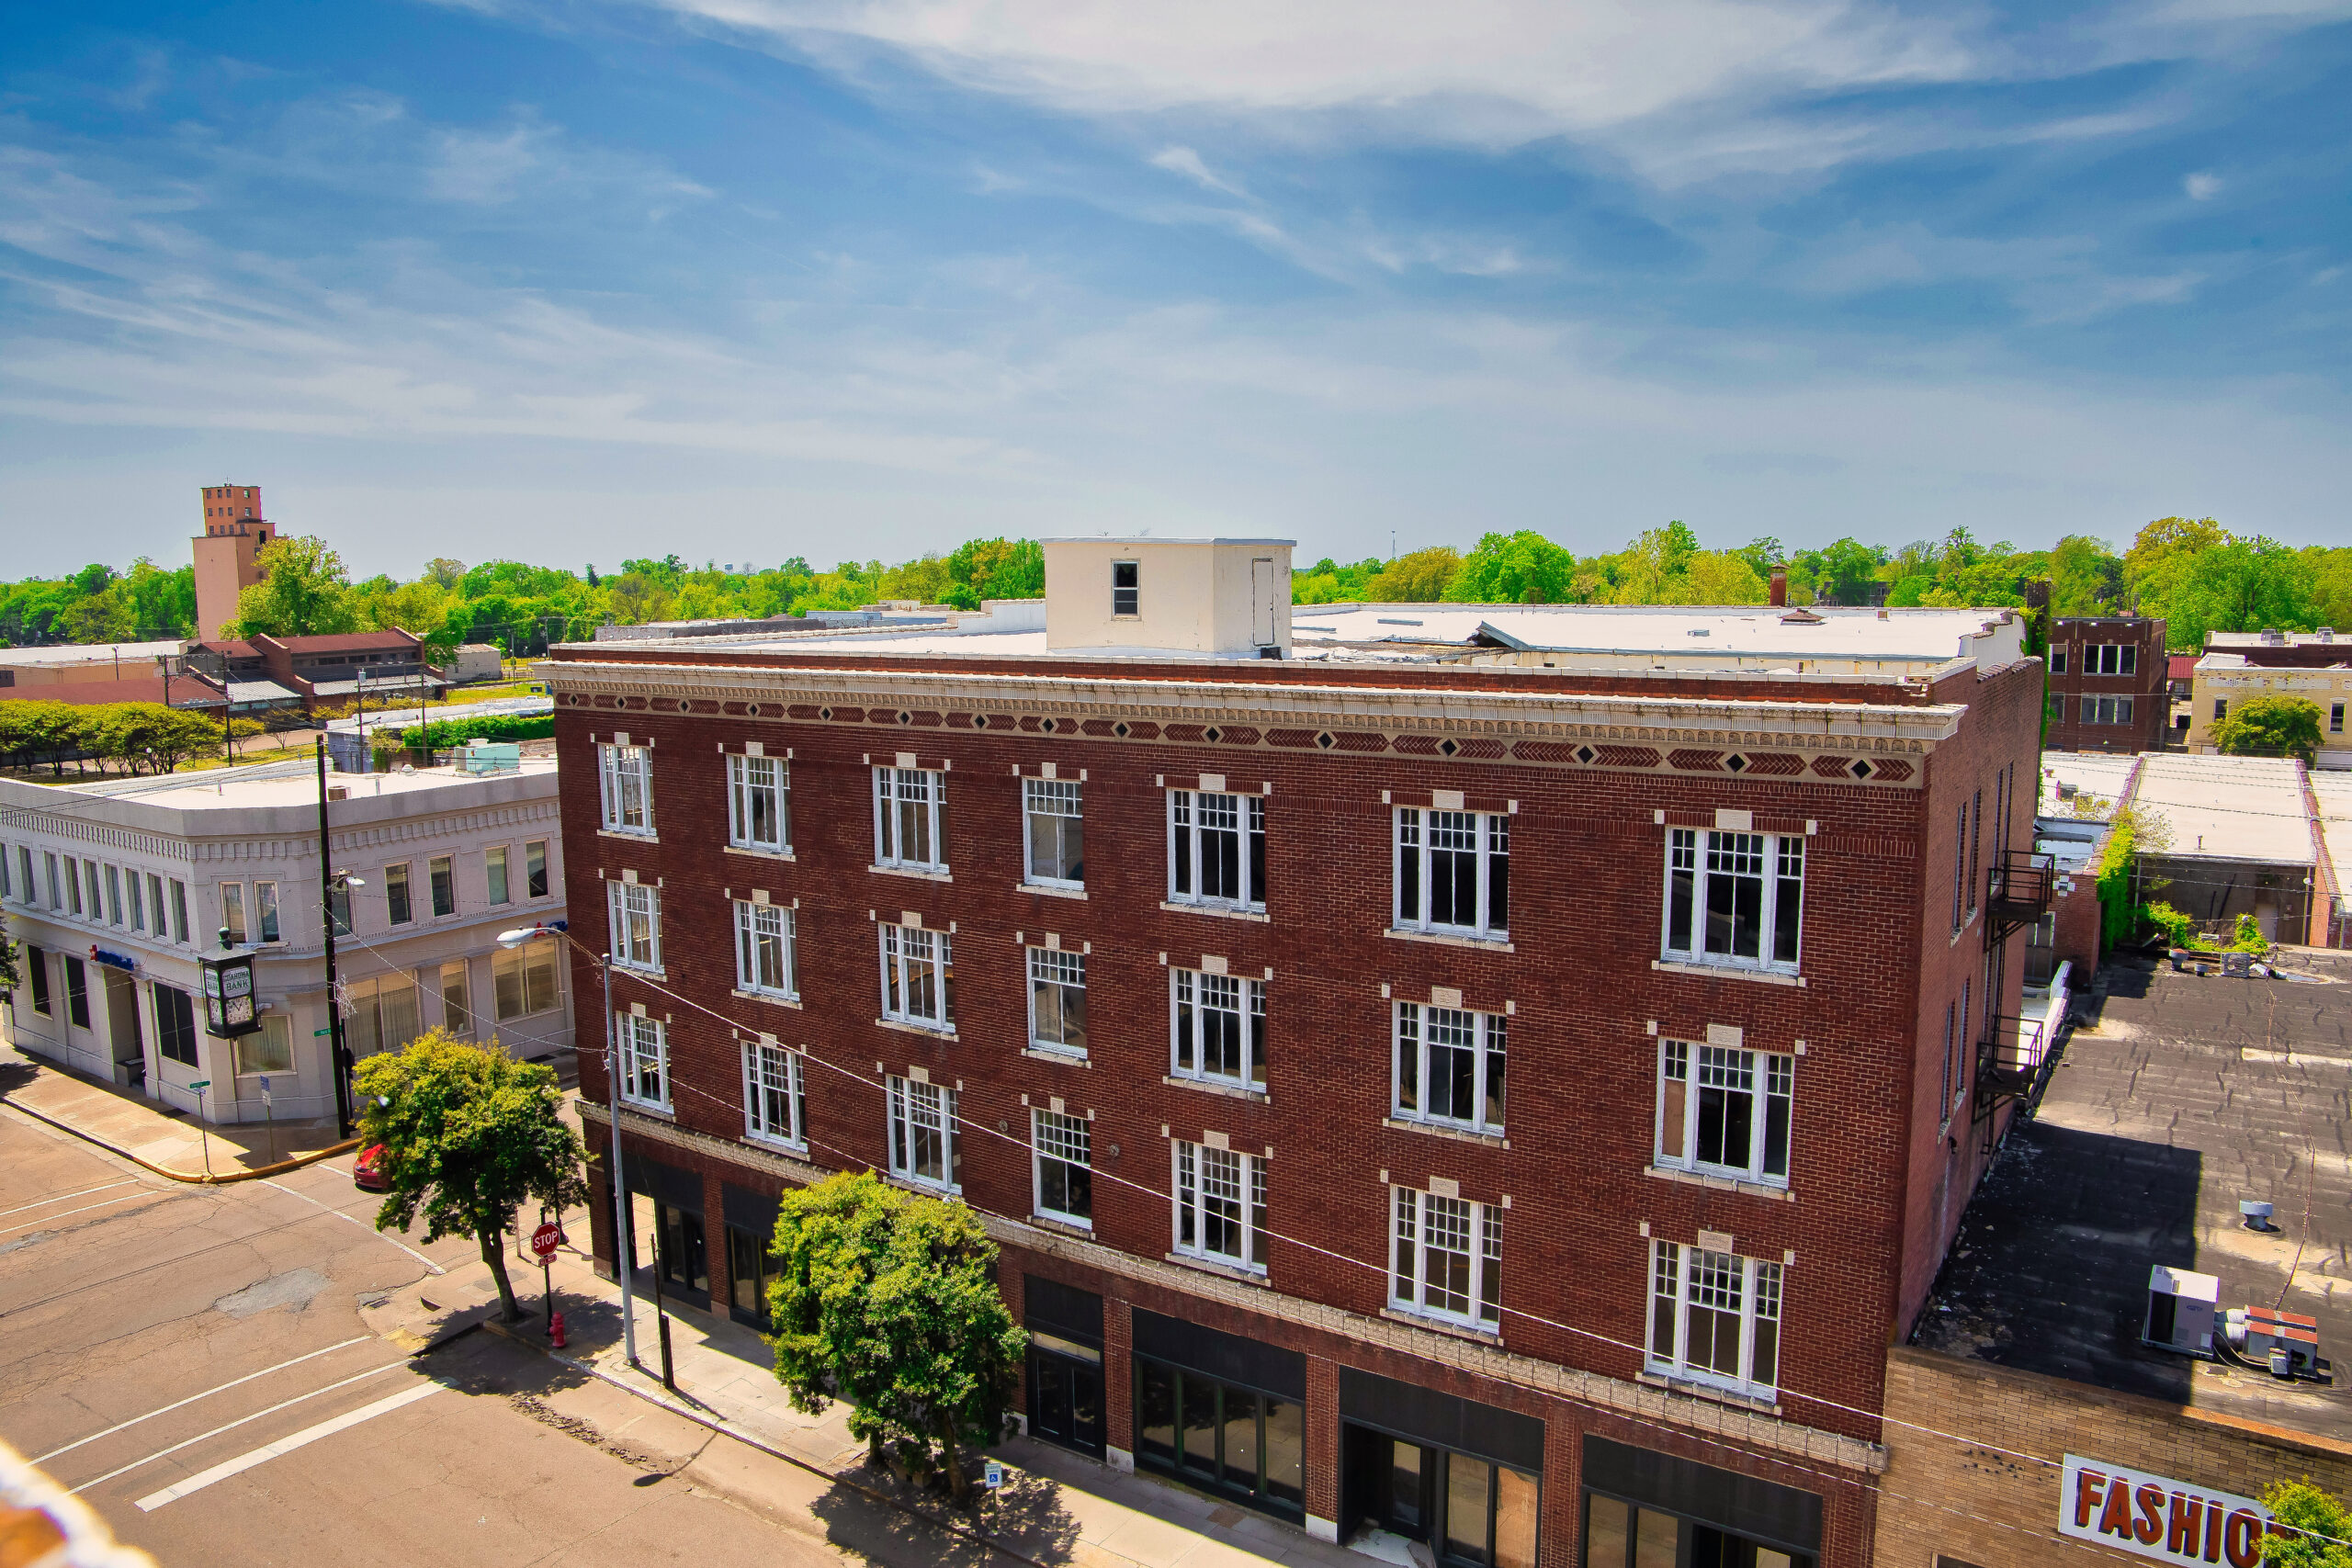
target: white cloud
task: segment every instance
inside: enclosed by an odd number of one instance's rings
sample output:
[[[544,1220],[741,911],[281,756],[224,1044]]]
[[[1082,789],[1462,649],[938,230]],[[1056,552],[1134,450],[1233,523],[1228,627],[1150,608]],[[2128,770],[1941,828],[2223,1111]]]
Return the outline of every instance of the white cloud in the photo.
[[[1179,175],[1210,190],[1247,199],[1246,192],[1212,173],[1194,150],[1184,146],[1170,146],[1148,160],[1152,166]]]
[[[2221,191],[2222,183],[2219,176],[2208,172],[2197,172],[2186,175],[2183,184],[2185,192],[2193,201],[2208,201]]]

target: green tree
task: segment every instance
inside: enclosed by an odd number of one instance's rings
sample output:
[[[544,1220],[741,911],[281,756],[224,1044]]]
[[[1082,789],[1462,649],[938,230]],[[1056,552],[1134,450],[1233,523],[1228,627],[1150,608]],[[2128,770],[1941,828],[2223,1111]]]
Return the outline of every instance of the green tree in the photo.
[[[1473,604],[1556,604],[1573,601],[1576,558],[1571,553],[1531,529],[1510,534],[1486,533],[1445,591],[1444,602]]]
[[[1372,601],[1388,603],[1433,604],[1443,601],[1450,586],[1463,568],[1463,557],[1451,546],[1429,547],[1399,557],[1380,569],[1366,585],[1366,597]]]
[[[945,558],[951,584],[943,602],[975,611],[987,600],[1041,598],[1046,591],[1043,548],[1035,540],[1008,540],[999,537],[966,542]],[[798,576],[808,578],[804,562]]]
[[[18,964],[17,945],[6,934],[5,912],[0,912],[0,987],[14,988],[23,982]]]
[[[2143,614],[2161,614],[2167,621],[2167,645],[2185,650],[2201,649],[2211,631],[2246,632],[2270,627],[2302,630],[2312,625],[2307,610],[2310,582],[2295,552],[2267,538],[2231,538],[2175,562],[2161,577],[2160,608],[2143,605]]]
[[[2083,616],[2118,614],[2124,604],[2123,563],[2104,542],[2083,536],[2063,536],[2049,553],[2049,574],[2052,584],[2050,610],[2052,615]]]
[[[518,1207],[531,1201],[554,1213],[584,1201],[588,1190],[581,1168],[585,1150],[562,1114],[562,1098],[554,1071],[541,1065],[516,1062],[492,1043],[486,1046],[456,1041],[435,1028],[399,1052],[375,1055],[359,1062],[355,1080],[362,1101],[361,1138],[386,1146],[383,1168],[390,1188],[374,1223],[379,1230],[403,1229],[424,1214],[428,1242],[455,1235],[473,1235],[496,1280],[505,1321],[521,1317],[504,1264],[503,1238],[515,1225]]]
[[[2341,1501],[2308,1480],[2273,1482],[2261,1495],[2260,1500],[2280,1523],[2297,1534],[2264,1534],[2258,1541],[2262,1568],[2352,1568],[2352,1514]]]
[[[77,601],[59,617],[59,628],[69,642],[80,644],[107,644],[137,640],[138,633],[134,607],[119,581]]]
[[[62,774],[63,753],[84,748],[96,731],[91,709],[69,703],[35,699],[0,700],[0,752],[17,757],[20,765],[28,765],[33,758],[46,756],[55,774]]]
[[[256,562],[262,580],[241,592],[238,617],[223,635],[242,637],[262,633],[276,637],[346,633],[357,628],[357,613],[340,556],[317,536],[282,535],[259,549]]]
[[[2320,709],[2313,702],[2287,694],[2270,693],[2232,704],[2225,716],[2215,724],[2211,734],[2217,750],[2225,755],[2290,756],[2309,764],[2322,743]]]
[[[867,1172],[838,1174],[812,1187],[786,1190],[780,1204],[773,1250],[781,1266],[769,1290],[777,1375],[797,1410],[816,1415],[831,1396],[849,1403],[851,1433],[919,1484],[943,1474],[958,1503],[968,1500],[972,1483],[961,1450],[1001,1440],[1026,1337],[1005,1306],[993,1280],[998,1251],[967,1205],[910,1195]]]

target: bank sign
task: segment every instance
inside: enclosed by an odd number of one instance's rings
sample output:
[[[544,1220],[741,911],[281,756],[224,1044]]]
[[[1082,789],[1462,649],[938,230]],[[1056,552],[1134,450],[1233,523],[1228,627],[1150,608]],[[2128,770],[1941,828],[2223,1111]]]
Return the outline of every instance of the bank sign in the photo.
[[[2262,1540],[2274,1516],[2254,1500],[2070,1454],[2065,1456],[2059,1527],[2061,1534],[2177,1565],[2229,1563],[2230,1568],[2256,1568]]]

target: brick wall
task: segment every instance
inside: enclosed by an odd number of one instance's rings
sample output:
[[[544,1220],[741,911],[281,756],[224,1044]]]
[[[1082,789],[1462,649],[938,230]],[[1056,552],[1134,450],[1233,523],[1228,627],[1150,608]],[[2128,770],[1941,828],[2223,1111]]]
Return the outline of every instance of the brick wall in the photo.
[[[2051,622],[2051,649],[2067,652],[2066,670],[2050,673],[2049,690],[2055,702],[2046,742],[2054,750],[2134,753],[2161,749],[2170,726],[2165,620],[2132,617],[2059,617]],[[2102,675],[2083,671],[2086,649],[2109,643],[2130,645],[2137,649],[2133,674]],[[2135,705],[2130,725],[2082,722],[2082,696],[2131,696]]]

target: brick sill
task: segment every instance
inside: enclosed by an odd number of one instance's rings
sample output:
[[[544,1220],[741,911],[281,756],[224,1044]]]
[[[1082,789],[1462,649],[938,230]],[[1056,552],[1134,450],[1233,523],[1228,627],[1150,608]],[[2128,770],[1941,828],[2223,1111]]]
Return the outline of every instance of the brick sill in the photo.
[[[737,988],[731,990],[729,994],[738,998],[797,1010],[804,1010],[804,1003],[797,998],[789,998],[770,993]]]
[[[1782,1412],[1777,1399],[1747,1395],[1684,1378],[1663,1375],[1645,1370],[1634,1374],[1636,1382],[1728,1407],[1779,1417]]]
[[[1013,886],[1016,892],[1027,894],[1080,900],[1085,900],[1090,897],[1084,888],[1018,881]]]
[[[958,1037],[954,1029],[878,1018],[874,1021],[877,1027],[895,1032],[910,1033],[949,1042],[955,1042]]]
[[[1162,900],[1159,906],[1163,911],[1202,915],[1230,919],[1261,923],[1271,923],[1268,913],[1222,906]]]
[[[1086,1055],[1034,1046],[1023,1047],[1019,1054],[1025,1057],[1065,1066],[1091,1068],[1093,1063]]]
[[[1273,1288],[1263,1271],[1182,1254],[1172,1250],[1164,1255],[1166,1260],[1173,1264],[1268,1290]]]
[[[636,976],[653,981],[667,982],[666,967],[649,968],[640,966],[634,966],[616,962],[611,964],[612,973],[618,977]]]
[[[1729,1191],[1772,1200],[1793,1202],[1796,1197],[1791,1190],[1756,1181],[1654,1165],[1645,1168],[1645,1176],[1675,1182],[1703,1187],[1713,1190]]]
[[[1210,1093],[1227,1098],[1251,1101],[1261,1104],[1271,1104],[1268,1091],[1198,1079],[1168,1075],[1160,1080],[1167,1086]]]
[[[1385,1128],[1434,1136],[1482,1145],[1509,1149],[1510,1145],[1508,1139],[1501,1134],[1393,1117],[1383,1119],[1382,1124]]]
[[[1027,1217],[1027,1223],[1041,1229],[1080,1239],[1092,1241],[1095,1234],[1091,1225],[1082,1225],[1065,1220],[1034,1213]]]
[[[1656,971],[1704,977],[1750,981],[1778,986],[1804,988],[1809,985],[1805,976],[1786,975],[1730,965],[1706,964],[1670,960],[1653,959],[1650,967]]]
[[[1390,939],[1507,953],[1516,953],[1515,945],[1506,938],[1485,937],[1392,928],[1383,931],[1383,935]]]
[[[722,847],[724,853],[757,859],[787,863],[795,863],[797,857],[789,846],[780,850],[773,850],[729,843]]]
[[[1448,1320],[1384,1306],[1377,1314],[1384,1319],[1462,1339],[1499,1348],[1503,1342],[1500,1331],[1476,1328]]]
[[[868,868],[870,873],[941,883],[952,883],[952,872],[945,870],[870,864]]]

